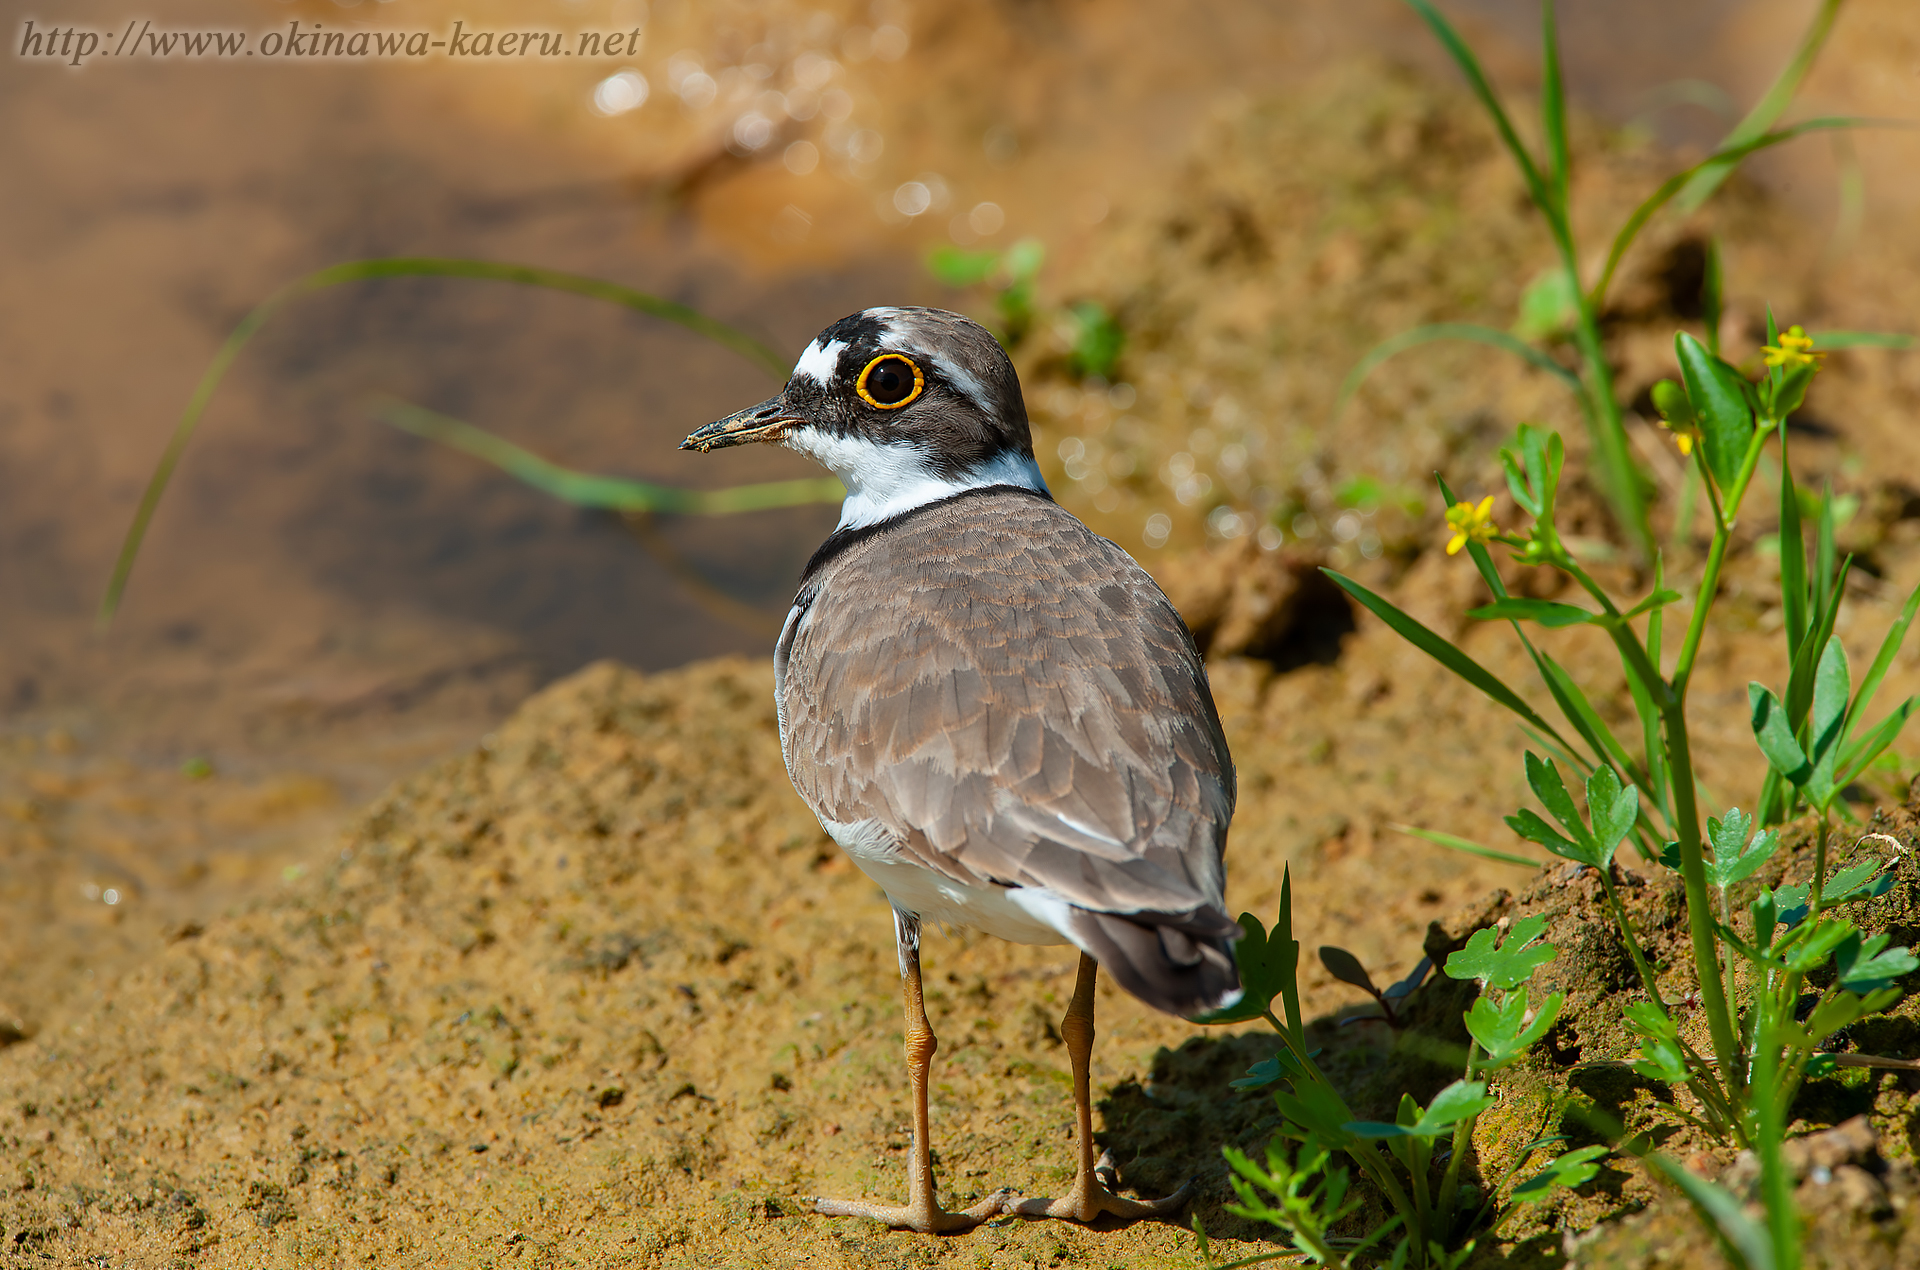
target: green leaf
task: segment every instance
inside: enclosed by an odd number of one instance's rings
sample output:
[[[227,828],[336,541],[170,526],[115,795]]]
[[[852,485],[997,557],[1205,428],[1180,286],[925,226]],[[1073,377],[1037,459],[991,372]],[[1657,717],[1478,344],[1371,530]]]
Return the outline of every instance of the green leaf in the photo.
[[[1531,620],[1550,628],[1561,628],[1589,622],[1599,615],[1582,607],[1535,599],[1510,597],[1468,611],[1468,616],[1477,620]]]
[[[1512,333],[1525,341],[1543,341],[1562,336],[1572,329],[1578,318],[1579,291],[1569,278],[1563,266],[1554,266],[1542,271],[1523,290],[1519,311]]]
[[[1352,1120],[1351,1111],[1330,1086],[1318,1081],[1304,1081],[1295,1086],[1292,1091],[1277,1091],[1274,1096],[1277,1108],[1286,1119],[1339,1146],[1349,1137],[1343,1127]]]
[[[1610,767],[1599,767],[1587,781],[1586,789],[1593,833],[1599,847],[1600,861],[1598,867],[1605,868],[1609,865],[1620,843],[1632,829],[1639,816],[1639,790],[1631,784],[1623,787],[1616,773]]]
[[[1893,883],[1893,875],[1889,872],[1883,873],[1884,866],[1878,859],[1869,858],[1858,861],[1837,873],[1825,883],[1822,893],[1822,902],[1824,906],[1877,897],[1886,893]]]
[[[1776,921],[1781,925],[1790,929],[1798,926],[1807,915],[1810,887],[1806,884],[1784,884],[1775,888],[1769,895]],[[1761,923],[1756,920],[1756,930]]]
[[[1579,814],[1553,759],[1541,760],[1529,750],[1525,756],[1527,780],[1531,789],[1547,809],[1577,843],[1598,863],[1599,847]]]
[[[1846,577],[1850,570],[1852,559],[1850,555],[1840,566],[1838,582],[1830,589],[1826,603],[1816,603],[1811,618],[1808,634],[1793,662],[1784,700],[1790,722],[1797,732],[1808,719],[1821,661],[1830,642]]]
[[[1565,999],[1565,993],[1557,992],[1548,997],[1534,1014],[1530,1024],[1525,1020],[1529,1005],[1528,995],[1523,991],[1515,991],[1508,994],[1504,1002],[1496,1006],[1488,995],[1477,997],[1465,1017],[1465,1023],[1470,1033],[1486,1052],[1486,1059],[1478,1068],[1483,1071],[1492,1071],[1507,1066],[1545,1035],[1557,1019]]]
[[[1589,1145],[1564,1154],[1549,1162],[1540,1172],[1517,1184],[1509,1195],[1513,1202],[1535,1202],[1545,1199],[1557,1188],[1576,1188],[1596,1176],[1600,1168],[1599,1162],[1611,1149],[1604,1145]]]
[[[1029,238],[1016,241],[1002,258],[1002,264],[1008,275],[1015,280],[1031,280],[1044,263],[1046,252],[1044,244],[1038,239]]]
[[[1230,1087],[1237,1089],[1254,1089],[1263,1088],[1283,1080],[1292,1080],[1305,1075],[1305,1071],[1294,1058],[1290,1050],[1284,1046],[1273,1055],[1252,1065],[1244,1077],[1235,1079],[1229,1082]]]
[[[1271,938],[1259,918],[1251,913],[1243,913],[1238,920],[1244,935],[1232,946],[1243,990],[1242,999],[1230,1007],[1195,1016],[1193,1022],[1210,1025],[1242,1022],[1261,1018],[1271,1010],[1273,1000],[1281,994],[1284,986],[1297,972],[1298,943],[1289,949],[1280,938]]]
[[[1459,1122],[1476,1115],[1495,1104],[1496,1099],[1487,1094],[1485,1082],[1455,1081],[1437,1094],[1431,1105],[1409,1124],[1362,1121],[1350,1121],[1340,1126],[1344,1132],[1363,1139],[1420,1138],[1431,1139],[1450,1134]]]
[[[1677,428],[1688,428],[1698,423],[1698,415],[1682,386],[1671,380],[1661,379],[1652,386],[1650,393],[1656,411],[1662,419]]]
[[[1733,368],[1710,352],[1689,334],[1682,332],[1676,335],[1675,347],[1689,399],[1697,413],[1707,465],[1722,491],[1730,490],[1736,480],[1755,427],[1743,380]]]
[[[1686,1085],[1692,1078],[1692,1073],[1688,1067],[1685,1055],[1677,1041],[1665,1039],[1648,1039],[1642,1041],[1638,1054],[1631,1062],[1632,1069],[1640,1075],[1672,1085]]]
[[[1321,946],[1318,950],[1318,955],[1323,965],[1335,979],[1357,987],[1376,997],[1381,995],[1364,967],[1354,955],[1347,950],[1333,946]]]
[[[1772,391],[1769,407],[1770,417],[1784,420],[1800,408],[1813,380],[1816,366],[1798,366],[1783,371],[1779,386]]]
[[[1713,849],[1713,858],[1705,863],[1709,885],[1723,889],[1747,878],[1770,858],[1779,845],[1779,834],[1773,829],[1764,830],[1748,839],[1754,820],[1736,807],[1728,810],[1722,818],[1708,820],[1708,837]]]
[[[1778,698],[1762,685],[1750,682],[1749,689],[1751,726],[1758,745],[1773,769],[1796,785],[1803,785],[1811,774],[1812,768],[1794,735],[1785,710]]]
[[[1600,867],[1596,851],[1568,839],[1554,830],[1536,813],[1529,809],[1522,809],[1515,814],[1505,817],[1505,823],[1519,836],[1544,847],[1555,855],[1589,866]]]
[[[1811,716],[1811,747],[1814,758],[1814,769],[1807,783],[1808,797],[1817,806],[1827,806],[1834,791],[1834,775],[1850,692],[1849,672],[1844,648],[1840,640],[1830,638],[1819,660],[1814,680]]]
[[[1070,307],[1069,312],[1075,324],[1073,342],[1068,354],[1069,367],[1078,375],[1112,379],[1117,362],[1125,344],[1125,333],[1113,316],[1101,305],[1092,301],[1080,301]]]
[[[1504,683],[1451,643],[1364,586],[1330,569],[1322,569],[1323,573],[1382,620],[1398,634],[1489,697],[1548,734],[1557,737],[1557,732]]]
[[[1450,955],[1444,967],[1445,973],[1456,980],[1478,980],[1485,986],[1504,991],[1511,991],[1529,980],[1538,967],[1557,959],[1558,949],[1549,943],[1534,944],[1546,931],[1547,917],[1535,914],[1513,922],[1504,942],[1500,942],[1501,931],[1495,927],[1484,928],[1472,934],[1463,948]]]
[[[1643,1075],[1673,1085],[1684,1085],[1693,1077],[1678,1039],[1678,1026],[1656,1002],[1632,1002],[1623,1009],[1626,1022],[1641,1041],[1638,1057],[1633,1061],[1634,1070]]]
[[[956,289],[974,286],[983,282],[1000,266],[1001,254],[992,250],[970,250],[949,244],[942,244],[929,252],[926,261],[929,273],[942,284]]]
[[[1891,939],[1885,933],[1863,938],[1858,931],[1836,947],[1835,956],[1840,986],[1856,993],[1866,994],[1889,987],[1897,980],[1920,968],[1920,960],[1906,946],[1883,951]]]
[[[1636,1034],[1646,1038],[1662,1038],[1671,1039],[1678,1036],[1678,1026],[1663,1008],[1653,1001],[1631,1002],[1623,1008],[1623,1015],[1630,1027]]]
[[[1789,943],[1784,949],[1786,963],[1792,972],[1803,975],[1815,971],[1825,964],[1839,946],[1856,932],[1850,921],[1823,916],[1810,930],[1805,930],[1797,941]]]

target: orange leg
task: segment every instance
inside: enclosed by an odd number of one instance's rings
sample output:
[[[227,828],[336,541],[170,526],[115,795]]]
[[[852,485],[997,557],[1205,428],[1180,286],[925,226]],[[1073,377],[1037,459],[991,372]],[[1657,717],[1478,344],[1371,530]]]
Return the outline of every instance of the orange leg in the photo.
[[[876,1219],[896,1229],[909,1229],[923,1233],[961,1232],[1004,1212],[1008,1192],[997,1192],[972,1207],[959,1211],[945,1211],[938,1202],[931,1161],[928,1091],[929,1069],[938,1044],[925,1013],[919,956],[919,918],[895,911],[905,1007],[905,1054],[913,1100],[912,1151],[908,1179],[908,1201],[903,1207],[864,1201],[814,1200],[815,1211],[830,1216],[862,1216]]]
[[[1024,1216],[1067,1219],[1089,1224],[1105,1212],[1125,1219],[1175,1213],[1188,1199],[1191,1181],[1170,1196],[1156,1201],[1134,1201],[1115,1195],[1110,1188],[1116,1180],[1110,1158],[1096,1160],[1093,1141],[1090,1078],[1090,1058],[1095,1034],[1094,1009],[1097,962],[1082,952],[1074,993],[1060,1028],[1070,1058],[1076,1111],[1077,1172],[1072,1190],[1060,1199],[1033,1198],[1020,1201],[1007,1210]]]

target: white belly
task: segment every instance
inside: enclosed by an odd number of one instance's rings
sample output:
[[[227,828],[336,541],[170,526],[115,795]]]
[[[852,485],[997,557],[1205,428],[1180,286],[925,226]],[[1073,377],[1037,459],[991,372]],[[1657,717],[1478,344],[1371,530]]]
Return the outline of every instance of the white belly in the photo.
[[[895,847],[876,820],[842,823],[822,820],[823,827],[866,875],[880,885],[896,908],[942,925],[970,927],[1019,944],[1058,945],[1072,942],[1062,930],[1066,916],[1066,903],[1042,888],[1015,888],[958,882],[901,859]]]

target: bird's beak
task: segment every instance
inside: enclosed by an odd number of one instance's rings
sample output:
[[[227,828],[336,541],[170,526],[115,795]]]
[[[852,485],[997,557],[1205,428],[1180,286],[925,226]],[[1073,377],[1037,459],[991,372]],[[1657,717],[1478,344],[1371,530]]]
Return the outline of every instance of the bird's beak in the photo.
[[[788,407],[783,393],[757,405],[744,409],[696,430],[681,443],[679,449],[705,452],[726,447],[755,442],[776,442],[783,436],[790,426],[807,422]]]

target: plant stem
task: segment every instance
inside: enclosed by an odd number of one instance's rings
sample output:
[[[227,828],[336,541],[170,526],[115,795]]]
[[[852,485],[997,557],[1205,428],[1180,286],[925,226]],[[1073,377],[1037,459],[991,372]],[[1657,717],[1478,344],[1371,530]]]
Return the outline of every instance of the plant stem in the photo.
[[[1620,408],[1615,398],[1612,369],[1606,358],[1593,305],[1581,285],[1572,239],[1563,210],[1559,216],[1549,217],[1576,302],[1575,342],[1586,365],[1587,416],[1610,496],[1626,530],[1644,559],[1652,560],[1656,550],[1638,480],[1638,471],[1629,454]]]
[[[1606,897],[1643,985],[1653,1003],[1665,1014],[1669,1011],[1658,989],[1654,975],[1634,934],[1631,923],[1619,899],[1616,888],[1610,876],[1610,869],[1597,869]]]
[[[1461,1121],[1455,1128],[1448,1165],[1439,1193],[1440,1218],[1437,1226],[1451,1228],[1457,1195],[1459,1173],[1477,1115]],[[1468,1056],[1463,1080],[1472,1082],[1477,1062],[1479,1045],[1477,1039],[1470,1038]],[[1451,1229],[1439,1229],[1434,1232],[1444,1239],[1450,1237]]]
[[[1792,1196],[1792,1182],[1780,1154],[1784,1135],[1784,1109],[1775,1080],[1779,1057],[1771,1019],[1767,1018],[1756,1029],[1754,1088],[1756,1094],[1754,1142],[1761,1170],[1761,1190],[1775,1258],[1775,1270],[1798,1270],[1800,1259],[1797,1216]]]
[[[1392,1174],[1391,1167],[1380,1159],[1376,1143],[1359,1142],[1352,1145],[1343,1144],[1339,1147],[1374,1181],[1403,1219],[1412,1217],[1416,1211],[1414,1205]],[[1268,1008],[1262,1015],[1280,1036],[1309,1079],[1332,1091],[1332,1084],[1300,1044],[1296,1043],[1294,1035]],[[1297,1004],[1290,1002],[1289,1015],[1297,1017]]]
[[[1716,1062],[1729,1092],[1739,1090],[1743,1076],[1738,1069],[1738,1048],[1718,953],[1718,942],[1704,866],[1699,816],[1684,705],[1685,681],[1676,675],[1673,702],[1662,709],[1673,773],[1678,847],[1686,895],[1690,935],[1702,1004],[1707,1016]],[[1724,554],[1724,532],[1716,535],[1714,561]],[[1705,609],[1707,592],[1703,591],[1700,609]]]
[[[1815,865],[1810,889],[1808,914],[1806,921],[1811,923],[1817,920],[1821,911],[1830,833],[1829,815],[1823,810],[1818,829]]]

